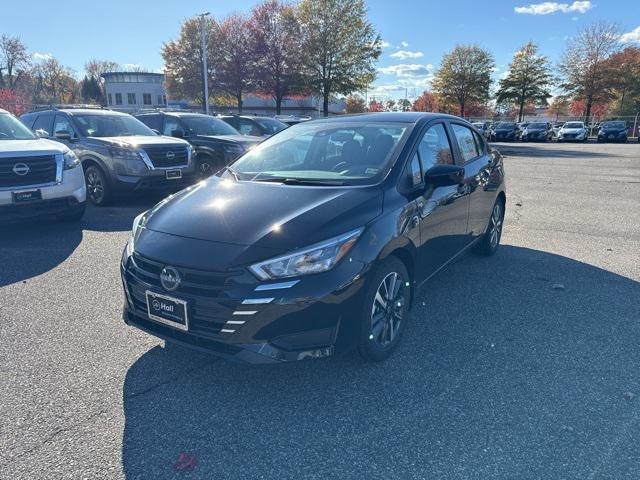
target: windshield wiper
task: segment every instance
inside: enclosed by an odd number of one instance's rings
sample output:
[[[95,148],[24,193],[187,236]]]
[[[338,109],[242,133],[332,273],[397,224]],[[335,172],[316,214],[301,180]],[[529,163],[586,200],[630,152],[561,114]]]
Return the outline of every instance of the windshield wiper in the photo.
[[[303,179],[283,177],[264,177],[254,179],[254,181],[267,182],[281,183],[287,185],[302,185],[325,186],[344,186],[348,184],[343,181],[338,180],[312,179]]]

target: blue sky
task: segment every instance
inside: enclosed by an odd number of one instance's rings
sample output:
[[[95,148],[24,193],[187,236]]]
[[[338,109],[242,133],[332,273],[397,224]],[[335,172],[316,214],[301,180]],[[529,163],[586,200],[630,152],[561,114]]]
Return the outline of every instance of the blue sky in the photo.
[[[640,45],[640,8],[638,0],[561,1],[555,2],[496,0],[481,2],[477,0],[459,0],[448,2],[425,0],[368,0],[370,18],[381,34],[386,46],[378,63],[379,77],[368,93],[381,99],[404,97],[406,87],[410,98],[420,94],[426,87],[443,54],[457,43],[475,42],[493,52],[497,66],[495,77],[503,75],[515,50],[530,39],[538,43],[542,53],[554,61],[558,59],[568,38],[575,34],[582,26],[597,20],[617,21],[631,44]],[[27,2],[11,2],[12,8],[3,7],[0,17],[0,32],[20,36],[37,58],[50,54],[81,74],[86,60],[93,58],[113,60],[123,65],[134,64],[153,70],[162,68],[161,49],[163,42],[177,37],[182,19],[207,10],[219,18],[233,11],[248,12],[257,0],[188,0],[184,1],[148,0],[109,0],[103,2],[32,0]]]

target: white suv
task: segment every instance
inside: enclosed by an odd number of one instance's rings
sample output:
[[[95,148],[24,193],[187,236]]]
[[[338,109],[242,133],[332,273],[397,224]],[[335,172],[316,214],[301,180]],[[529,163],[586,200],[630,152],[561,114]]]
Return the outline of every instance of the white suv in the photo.
[[[86,198],[86,187],[82,168],[75,154],[66,146],[60,143],[39,138],[35,135],[14,116],[0,108],[0,223],[36,218],[58,218],[70,220],[79,220],[84,213]]]

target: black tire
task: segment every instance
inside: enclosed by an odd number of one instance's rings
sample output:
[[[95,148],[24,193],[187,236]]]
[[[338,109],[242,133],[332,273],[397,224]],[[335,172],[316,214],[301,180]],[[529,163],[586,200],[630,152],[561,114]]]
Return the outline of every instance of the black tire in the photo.
[[[86,204],[82,204],[82,206],[77,210],[72,213],[60,215],[60,219],[65,222],[77,222],[81,220],[84,215],[86,208]]]
[[[107,206],[111,199],[111,190],[104,173],[97,165],[89,165],[85,170],[84,174],[87,187],[87,199],[93,204],[97,206]]]
[[[360,334],[358,350],[363,359],[369,362],[378,362],[386,360],[398,346],[406,325],[411,301],[411,295],[410,278],[404,263],[396,257],[390,256],[381,262],[372,273],[369,281],[360,315]],[[377,293],[387,290],[392,287],[396,293],[385,298],[382,292],[380,301]]]
[[[487,227],[483,236],[473,248],[474,252],[480,255],[489,256],[495,254],[499,247],[504,219],[505,207],[503,200],[499,197],[494,204]]]

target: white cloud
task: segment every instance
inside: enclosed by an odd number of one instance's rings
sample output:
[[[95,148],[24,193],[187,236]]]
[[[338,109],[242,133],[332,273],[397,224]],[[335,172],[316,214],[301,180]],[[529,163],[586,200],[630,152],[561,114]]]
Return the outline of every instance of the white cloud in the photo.
[[[434,68],[432,64],[398,64],[385,67],[379,67],[378,71],[384,74],[395,75],[401,78],[422,77],[430,75]]]
[[[570,4],[566,3],[552,2],[546,2],[532,4],[525,6],[514,7],[514,11],[519,14],[546,15],[558,12],[566,13],[575,12],[583,14],[594,7],[590,1],[575,1]]]
[[[499,79],[505,79],[509,76],[510,72],[509,70],[506,70],[499,75]]]
[[[125,71],[133,71],[141,68],[141,66],[140,64],[132,63],[126,63],[128,64],[123,64],[122,66]]]
[[[388,48],[392,45],[389,42],[381,40],[379,43],[379,46],[383,49]]]
[[[640,26],[639,26],[630,32],[623,34],[620,38],[620,42],[625,43],[631,43],[636,42],[640,43]]]
[[[423,52],[417,51],[398,50],[390,55],[390,57],[397,58],[403,60],[413,58],[419,58],[424,56]]]
[[[51,53],[47,53],[35,52],[32,55],[33,59],[37,61],[48,60],[54,57]]]
[[[396,48],[398,48],[402,47],[403,48],[407,48],[409,45],[409,43],[405,41],[403,41],[401,42],[399,47]]]

